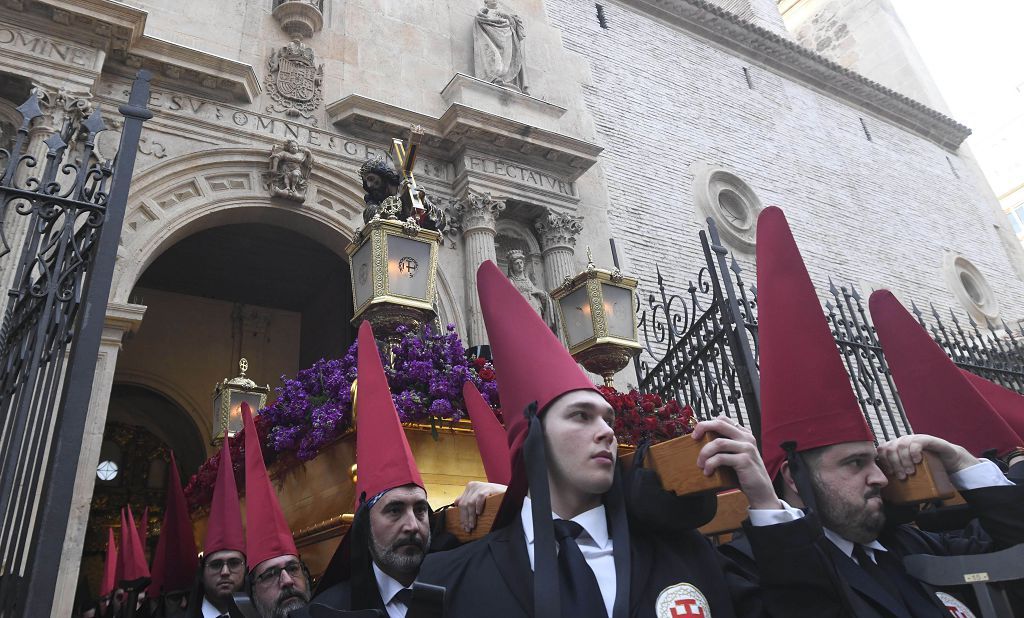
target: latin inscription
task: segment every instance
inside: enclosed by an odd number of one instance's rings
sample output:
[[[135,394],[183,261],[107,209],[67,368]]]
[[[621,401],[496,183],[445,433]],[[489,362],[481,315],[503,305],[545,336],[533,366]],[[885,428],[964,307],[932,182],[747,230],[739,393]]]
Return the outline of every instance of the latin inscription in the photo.
[[[92,68],[95,63],[95,53],[90,50],[54,40],[38,34],[9,27],[0,27],[0,46],[16,50],[39,58],[58,61],[70,65]]]
[[[532,185],[568,196],[575,197],[575,191],[572,182],[562,180],[544,173],[514,163],[472,156],[465,156],[465,164],[467,169],[501,177],[506,177],[516,181]]]
[[[357,161],[387,156],[387,150],[367,143],[320,130],[316,128],[186,95],[152,88],[148,106],[154,113],[169,112],[179,115],[186,115],[243,131],[271,136],[277,139],[292,139],[311,148],[328,151],[347,159]],[[448,182],[452,180],[451,166],[439,161],[421,157],[416,161],[415,174]],[[119,100],[127,100],[129,85],[122,83],[108,83],[104,84],[104,93]]]

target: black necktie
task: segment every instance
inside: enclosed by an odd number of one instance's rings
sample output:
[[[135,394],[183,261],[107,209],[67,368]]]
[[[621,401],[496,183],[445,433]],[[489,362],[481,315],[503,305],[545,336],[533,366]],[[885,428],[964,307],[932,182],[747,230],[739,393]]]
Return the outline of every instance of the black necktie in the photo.
[[[857,561],[862,569],[888,592],[893,599],[899,603],[906,609],[906,604],[903,596],[900,591],[898,582],[892,575],[887,573],[883,568],[869,557],[863,546],[855,543],[853,551],[853,556]],[[880,558],[879,554],[884,553],[876,550],[874,554]]]
[[[581,525],[573,521],[557,519],[553,521],[555,534],[559,549],[558,554],[559,577],[561,592],[562,616],[576,618],[580,617],[607,616],[607,611],[594,572],[587,563],[575,539],[584,530]]]
[[[412,589],[408,588],[401,588],[393,597],[392,601],[397,601],[402,603],[408,607],[411,605],[412,597]]]

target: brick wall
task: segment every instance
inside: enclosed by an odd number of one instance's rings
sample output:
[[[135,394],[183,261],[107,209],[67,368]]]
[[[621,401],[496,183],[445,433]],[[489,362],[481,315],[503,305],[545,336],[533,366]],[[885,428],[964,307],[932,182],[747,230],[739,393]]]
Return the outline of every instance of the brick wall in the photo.
[[[655,263],[678,289],[698,273],[702,260],[696,235],[702,223],[694,209],[691,164],[701,160],[733,168],[757,192],[763,204],[784,207],[815,283],[824,288],[828,275],[863,286],[890,286],[903,300],[931,301],[940,306],[958,306],[941,273],[945,250],[960,252],[979,268],[995,291],[1005,319],[1024,317],[1024,290],[996,233],[988,194],[978,189],[972,165],[932,143],[837,100],[753,64],[699,38],[616,4],[603,2],[608,28],[598,26],[593,2],[578,0],[547,0],[549,18],[562,32],[565,48],[590,60],[593,81],[584,88],[585,100],[596,121],[609,194],[611,228],[633,274],[641,277],[641,286],[652,289]],[[752,268],[753,255],[740,253],[740,259]]]

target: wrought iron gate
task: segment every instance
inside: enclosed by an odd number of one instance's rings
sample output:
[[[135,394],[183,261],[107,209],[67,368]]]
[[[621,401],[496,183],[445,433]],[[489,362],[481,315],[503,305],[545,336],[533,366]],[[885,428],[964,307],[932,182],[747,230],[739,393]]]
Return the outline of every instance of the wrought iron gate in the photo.
[[[42,114],[35,92],[18,110],[24,116],[11,152],[0,150],[0,223],[12,208],[29,222],[0,331],[0,600],[0,617],[48,616],[51,609],[70,508],[113,270],[142,123],[153,115],[146,107],[149,97],[149,72],[139,71],[127,103],[118,108],[124,119],[118,152],[113,164],[100,162],[94,154],[98,134],[106,129],[98,104],[87,117],[68,117],[61,128],[47,139],[45,162],[25,153],[31,122]],[[8,252],[7,240],[0,227],[0,254]]]
[[[639,389],[690,404],[699,418],[705,419],[722,413],[737,419],[759,436],[760,421],[756,286],[745,284],[743,268],[721,243],[714,221],[708,218],[708,230],[699,232],[705,263],[683,295],[667,290],[659,269],[657,273],[657,293],[649,293],[638,317],[638,328],[644,349],[635,361]],[[880,440],[888,440],[911,431],[880,344],[856,286],[837,286],[830,280],[824,313],[846,367],[862,410]],[[958,366],[1024,394],[1024,326],[1023,322],[980,325],[970,317],[962,320],[950,309],[948,324],[933,305],[926,313],[913,304],[910,308],[920,322]]]

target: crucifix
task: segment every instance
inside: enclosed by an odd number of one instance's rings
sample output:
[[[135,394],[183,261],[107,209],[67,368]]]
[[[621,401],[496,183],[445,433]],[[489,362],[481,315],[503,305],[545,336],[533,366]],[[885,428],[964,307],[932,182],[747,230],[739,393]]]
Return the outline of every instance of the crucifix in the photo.
[[[411,216],[418,222],[422,221],[426,212],[426,208],[423,201],[423,192],[417,185],[413,173],[413,168],[415,163],[417,147],[424,133],[423,128],[419,125],[411,125],[408,138],[405,142],[397,138],[393,139],[392,149],[398,172],[402,178],[402,184],[399,192],[399,196],[404,204],[410,207]]]

